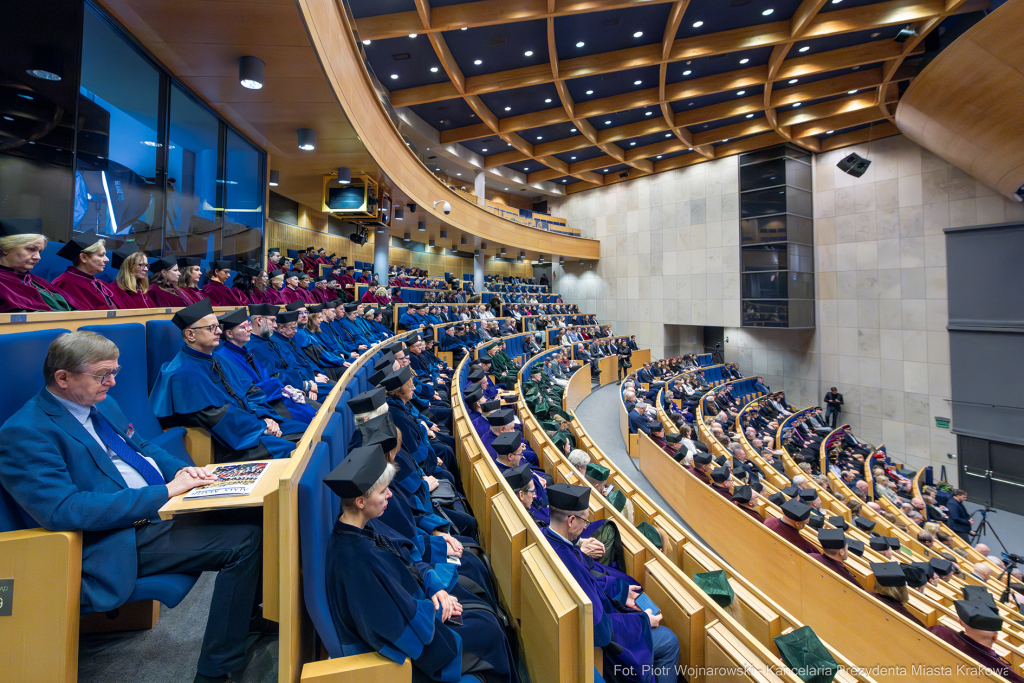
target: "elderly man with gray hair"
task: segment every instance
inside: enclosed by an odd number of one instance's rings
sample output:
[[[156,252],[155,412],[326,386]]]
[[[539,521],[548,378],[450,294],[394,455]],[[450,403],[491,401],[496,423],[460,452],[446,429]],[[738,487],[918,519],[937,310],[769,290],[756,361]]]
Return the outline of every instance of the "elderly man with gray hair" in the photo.
[[[114,610],[126,602],[140,577],[166,573],[218,571],[195,681],[222,681],[245,664],[246,639],[254,609],[262,559],[260,526],[228,512],[197,514],[161,523],[158,511],[170,498],[215,480],[209,472],[178,459],[138,435],[108,392],[117,382],[119,350],[112,341],[92,332],[78,331],[61,335],[49,346],[42,370],[46,385],[0,428],[0,485],[25,510],[32,523],[54,531],[83,531],[81,604],[99,613]]]

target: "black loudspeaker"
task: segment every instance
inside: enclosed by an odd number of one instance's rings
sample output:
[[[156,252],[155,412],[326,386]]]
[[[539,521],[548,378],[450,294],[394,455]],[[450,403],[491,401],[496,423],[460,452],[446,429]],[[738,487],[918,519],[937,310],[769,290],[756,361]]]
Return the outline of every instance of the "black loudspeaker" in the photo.
[[[365,232],[361,229],[349,236],[349,238],[354,244],[361,245],[365,244],[367,237]]]
[[[848,174],[855,177],[861,177],[866,171],[871,164],[870,160],[866,159],[855,153],[851,153],[840,161],[837,165],[839,169]]]

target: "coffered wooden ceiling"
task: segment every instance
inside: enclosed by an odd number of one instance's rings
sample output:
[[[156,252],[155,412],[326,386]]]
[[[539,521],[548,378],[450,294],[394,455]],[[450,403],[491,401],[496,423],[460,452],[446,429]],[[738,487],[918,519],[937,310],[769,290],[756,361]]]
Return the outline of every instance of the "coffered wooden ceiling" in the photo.
[[[459,143],[484,158],[486,168],[506,167],[530,184],[548,180],[575,192],[789,141],[816,153],[899,133],[893,117],[903,83],[918,72],[913,60],[924,51],[923,39],[953,16],[987,9],[989,0],[484,0],[472,3],[447,0],[347,0],[369,67],[389,91],[392,106],[406,107],[438,130],[441,143]]]

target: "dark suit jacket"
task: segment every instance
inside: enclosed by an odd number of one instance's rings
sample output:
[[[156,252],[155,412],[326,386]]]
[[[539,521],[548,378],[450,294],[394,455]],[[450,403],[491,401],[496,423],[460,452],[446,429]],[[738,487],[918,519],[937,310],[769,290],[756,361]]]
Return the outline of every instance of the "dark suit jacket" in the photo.
[[[950,498],[946,504],[950,527],[954,532],[961,533],[966,533],[971,531],[971,520],[964,506],[957,500]]]
[[[168,499],[166,486],[149,486],[137,489],[128,488],[108,454],[65,407],[44,388],[4,424],[0,432],[0,484],[40,526],[52,531],[83,531],[81,604],[90,606],[97,612],[109,611],[123,604],[133,590],[137,574],[137,558],[134,523],[146,519],[159,520],[158,510]],[[178,469],[189,465],[137,436],[129,437],[126,433],[129,424],[115,400],[109,396],[96,406],[118,434],[137,450],[155,461],[166,480],[172,479]]]
[[[629,409],[628,417],[630,433],[635,433],[642,432],[649,435],[650,433],[650,429],[649,424],[645,417],[640,415],[635,409]]]
[[[832,407],[833,409],[841,412],[843,403],[844,403],[842,394],[838,392],[834,393],[830,391],[825,395],[824,400],[827,407]],[[837,401],[834,405],[831,401]]]
[[[645,368],[640,370],[638,376],[641,382],[648,384],[654,383],[654,378],[652,372]]]

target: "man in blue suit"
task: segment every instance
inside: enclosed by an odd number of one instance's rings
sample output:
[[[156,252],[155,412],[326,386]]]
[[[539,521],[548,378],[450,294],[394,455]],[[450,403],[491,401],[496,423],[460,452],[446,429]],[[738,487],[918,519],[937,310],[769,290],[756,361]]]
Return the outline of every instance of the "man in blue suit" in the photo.
[[[50,345],[43,369],[46,386],[0,428],[0,484],[37,524],[52,531],[83,531],[81,603],[98,612],[111,611],[126,602],[134,589],[136,578],[157,574],[218,571],[195,682],[228,681],[228,673],[244,666],[248,624],[254,609],[261,565],[261,528],[225,514],[193,515],[171,521],[161,521],[157,512],[170,498],[212,481],[214,477],[138,437],[113,398],[106,396],[118,371],[119,349],[109,340],[94,333],[80,331],[61,335]]]
[[[948,524],[952,530],[966,542],[971,543],[972,522],[971,518],[963,504],[967,498],[966,492],[960,489],[955,489],[946,504],[947,512],[949,519]]]

